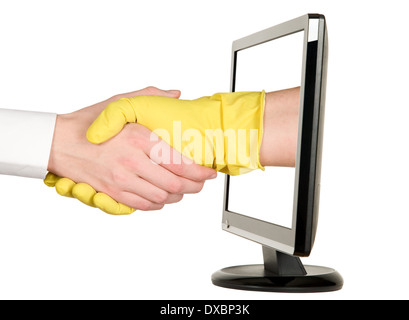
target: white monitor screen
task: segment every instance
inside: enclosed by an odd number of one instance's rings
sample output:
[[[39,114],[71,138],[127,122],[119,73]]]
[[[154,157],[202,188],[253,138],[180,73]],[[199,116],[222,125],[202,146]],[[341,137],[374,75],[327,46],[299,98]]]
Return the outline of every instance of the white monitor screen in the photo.
[[[304,31],[300,31],[281,38],[269,41],[237,52],[236,63],[235,91],[258,91],[265,90],[266,93],[279,90],[293,88],[301,86],[303,57]],[[230,176],[228,211],[235,212],[251,217],[279,225],[288,228],[292,228],[295,178],[295,167],[265,167],[265,171],[258,170],[239,176]]]

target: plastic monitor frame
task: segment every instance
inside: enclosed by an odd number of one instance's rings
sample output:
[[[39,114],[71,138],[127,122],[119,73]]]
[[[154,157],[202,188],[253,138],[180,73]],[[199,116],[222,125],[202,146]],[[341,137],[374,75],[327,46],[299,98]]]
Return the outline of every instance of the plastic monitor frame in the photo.
[[[222,229],[261,244],[263,249],[264,265],[239,266],[222,269],[212,275],[212,281],[215,285],[229,288],[250,290],[284,292],[318,292],[340,290],[343,285],[343,278],[334,270],[329,268],[303,265],[298,257],[309,256],[313,246],[316,233],[318,218],[323,128],[326,85],[328,41],[325,17],[319,14],[308,14],[232,42],[232,59],[231,92],[235,92],[235,82],[237,62],[237,52],[273,40],[299,32],[304,30],[304,41],[300,95],[299,123],[295,179],[293,216],[291,229],[234,212],[228,210],[230,176],[226,175],[222,225]]]

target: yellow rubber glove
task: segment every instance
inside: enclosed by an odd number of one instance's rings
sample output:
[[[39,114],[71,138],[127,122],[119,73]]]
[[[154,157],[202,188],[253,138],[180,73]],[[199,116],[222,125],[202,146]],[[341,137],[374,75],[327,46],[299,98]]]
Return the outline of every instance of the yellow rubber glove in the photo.
[[[265,92],[218,93],[210,97],[205,97],[194,100],[185,100],[156,96],[140,96],[132,98],[124,98],[111,103],[106,108],[97,118],[87,131],[87,137],[90,142],[99,144],[118,134],[127,123],[139,123],[157,134],[165,141],[182,154],[198,163],[215,169],[221,172],[232,175],[242,174],[258,168],[264,170],[259,161],[259,153],[263,132],[263,121],[265,98]],[[76,183],[69,179],[59,177],[53,174],[49,173],[44,181],[47,186],[55,186],[58,193],[63,196],[74,197],[86,204],[100,209],[107,213],[118,215],[131,213],[136,210],[117,202],[106,194],[96,192],[90,185],[83,183]]]
[[[66,178],[62,178],[52,173],[48,173],[43,182],[50,187],[55,187],[57,193],[63,196],[75,198],[89,206],[98,208],[106,213],[116,215],[127,215],[132,213],[136,210],[116,201],[106,194],[104,193],[96,192],[94,188],[85,183],[76,183],[70,179]]]
[[[87,131],[87,138],[91,143],[99,144],[111,138],[120,132],[126,123],[136,122],[156,133],[165,141],[182,154],[199,164],[207,166],[230,175],[236,175],[245,173],[255,169],[264,169],[259,161],[259,152],[263,135],[263,121],[265,98],[265,91],[257,92],[219,93],[209,97],[204,97],[194,100],[185,100],[156,96],[142,96],[121,99],[109,104],[93,123]]]

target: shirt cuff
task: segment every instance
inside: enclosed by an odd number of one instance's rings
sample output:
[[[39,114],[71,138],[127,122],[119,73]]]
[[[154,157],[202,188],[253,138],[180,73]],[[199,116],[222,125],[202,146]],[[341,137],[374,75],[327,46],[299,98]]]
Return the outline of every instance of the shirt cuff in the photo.
[[[0,109],[0,174],[4,174],[43,179],[47,173],[47,169],[54,132],[56,117],[56,113],[51,113],[27,111],[3,109]]]

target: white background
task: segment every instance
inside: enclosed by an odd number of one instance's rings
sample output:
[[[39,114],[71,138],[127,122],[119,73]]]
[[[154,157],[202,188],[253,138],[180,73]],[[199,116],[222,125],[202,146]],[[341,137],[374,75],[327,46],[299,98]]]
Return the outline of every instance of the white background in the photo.
[[[337,269],[345,278],[344,290],[332,293],[294,295],[238,291],[213,286],[209,278],[214,271],[227,266],[262,262],[260,246],[220,230],[224,178],[222,174],[215,180],[207,183],[202,193],[188,196],[180,203],[169,206],[160,212],[138,213],[123,217],[113,217],[58,195],[39,180],[0,176],[0,299],[41,299],[408,299],[407,255],[409,219],[408,200],[408,107],[407,90],[409,74],[405,1],[310,1],[103,1],[82,1],[62,2],[52,1],[0,1],[0,107],[67,113],[105,99],[115,94],[135,90],[151,85],[166,89],[182,89],[182,98],[191,99],[229,89],[230,75],[231,41],[309,12],[325,13],[329,29],[330,51],[319,227],[314,251],[303,263],[329,266]]]

